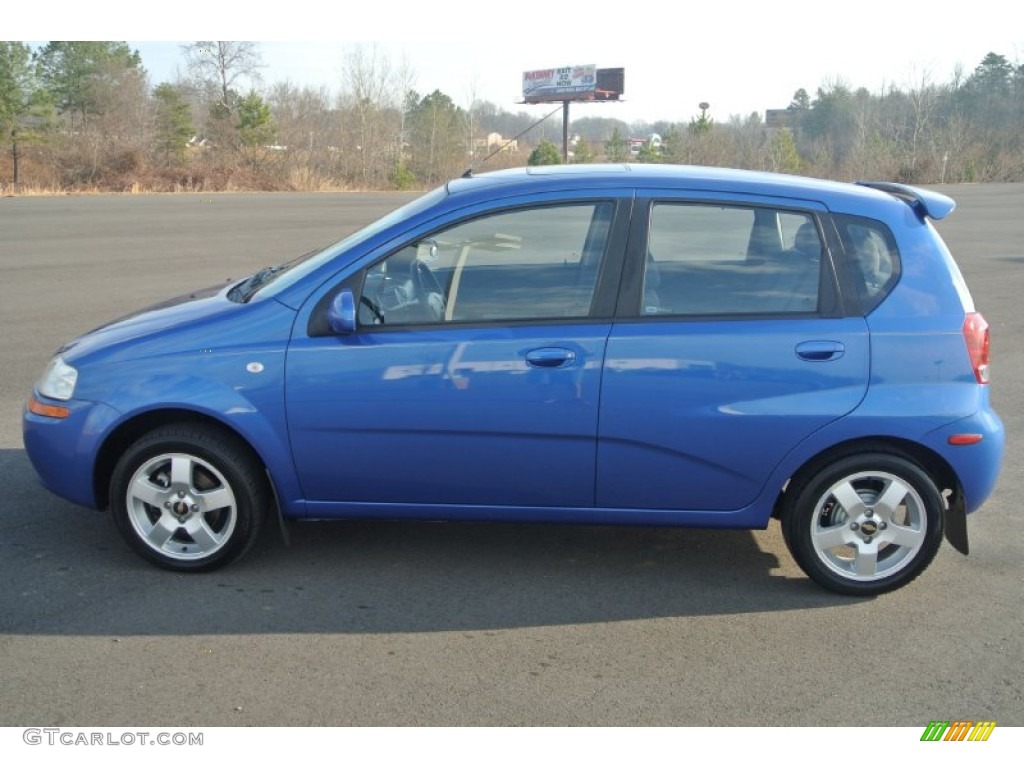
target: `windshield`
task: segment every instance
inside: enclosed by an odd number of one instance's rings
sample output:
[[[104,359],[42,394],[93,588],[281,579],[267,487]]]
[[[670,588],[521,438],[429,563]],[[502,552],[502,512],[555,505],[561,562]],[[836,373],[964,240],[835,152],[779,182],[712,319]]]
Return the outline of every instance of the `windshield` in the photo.
[[[445,197],[447,193],[446,188],[442,186],[404,205],[336,243],[320,251],[315,251],[288,264],[262,271],[255,276],[260,277],[258,289],[254,290],[253,294],[258,293],[262,296],[274,296],[295,284],[303,278],[339,254],[361,244],[395,224],[420,212],[427,209]]]

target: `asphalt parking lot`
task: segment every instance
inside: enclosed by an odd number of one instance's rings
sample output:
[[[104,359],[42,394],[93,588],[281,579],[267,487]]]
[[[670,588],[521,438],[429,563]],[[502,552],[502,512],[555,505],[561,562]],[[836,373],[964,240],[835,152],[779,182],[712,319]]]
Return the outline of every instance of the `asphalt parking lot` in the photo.
[[[20,413],[31,385],[58,344],[107,320],[188,290],[238,277],[336,240],[403,202],[410,195],[337,194],[0,198],[0,725],[895,725],[924,727],[930,720],[996,720],[1001,725],[1024,725],[1024,549],[1015,499],[1024,495],[1024,215],[1024,184],[944,187],[960,205],[940,227],[993,331],[993,400],[1007,427],[1008,449],[997,493],[969,523],[972,554],[966,559],[945,544],[929,570],[909,587],[876,599],[841,598],[814,587],[791,561],[776,523],[762,532],[493,525],[350,523],[297,525],[289,548],[270,532],[244,561],[217,573],[185,576],[158,571],[128,551],[107,516],[73,506],[41,490],[21,445]]]

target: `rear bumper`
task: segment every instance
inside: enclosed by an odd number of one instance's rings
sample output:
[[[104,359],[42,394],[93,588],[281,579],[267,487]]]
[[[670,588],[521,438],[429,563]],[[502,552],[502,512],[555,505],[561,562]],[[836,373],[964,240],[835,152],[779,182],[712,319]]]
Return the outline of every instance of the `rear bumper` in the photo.
[[[965,511],[970,514],[980,508],[995,489],[1005,447],[1005,433],[1003,425],[997,414],[990,409],[985,408],[970,416],[934,430],[926,435],[924,443],[946,459],[959,479],[964,498]],[[982,435],[980,442],[968,445],[950,445],[949,437],[965,434]]]

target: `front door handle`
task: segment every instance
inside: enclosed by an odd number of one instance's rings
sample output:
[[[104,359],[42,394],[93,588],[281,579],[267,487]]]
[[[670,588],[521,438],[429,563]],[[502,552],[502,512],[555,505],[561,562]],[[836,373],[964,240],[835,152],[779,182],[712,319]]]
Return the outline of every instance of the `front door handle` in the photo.
[[[569,349],[558,347],[543,347],[528,351],[525,356],[527,364],[534,367],[545,368],[555,368],[568,366],[575,361],[576,356],[575,352]]]
[[[845,346],[842,342],[823,340],[807,341],[797,344],[795,351],[798,357],[805,360],[814,362],[829,361],[841,358],[845,352]]]

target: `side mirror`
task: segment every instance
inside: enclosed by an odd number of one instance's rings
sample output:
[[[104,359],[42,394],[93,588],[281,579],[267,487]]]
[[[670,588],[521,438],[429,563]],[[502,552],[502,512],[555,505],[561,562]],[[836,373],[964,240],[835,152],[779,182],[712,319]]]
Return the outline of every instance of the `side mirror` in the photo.
[[[436,241],[432,239],[424,239],[417,244],[417,254],[416,258],[426,263],[433,263],[437,261],[439,257],[438,252],[438,246]]]
[[[350,334],[356,331],[356,312],[354,296],[351,290],[343,290],[333,299],[328,309],[328,322],[331,332],[338,334]]]

